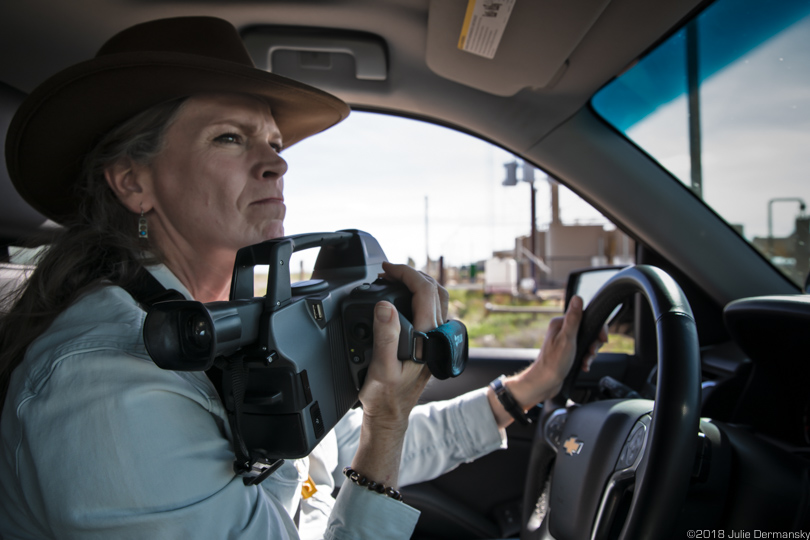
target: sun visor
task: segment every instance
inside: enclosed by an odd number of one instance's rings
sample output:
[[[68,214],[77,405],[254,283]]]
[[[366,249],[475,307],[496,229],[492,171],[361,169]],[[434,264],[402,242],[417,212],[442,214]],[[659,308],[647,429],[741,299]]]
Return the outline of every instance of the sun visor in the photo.
[[[496,95],[511,96],[525,88],[547,88],[563,75],[571,54],[607,6],[611,0],[583,0],[579,2],[520,0],[430,0],[426,60],[431,70],[441,77]]]

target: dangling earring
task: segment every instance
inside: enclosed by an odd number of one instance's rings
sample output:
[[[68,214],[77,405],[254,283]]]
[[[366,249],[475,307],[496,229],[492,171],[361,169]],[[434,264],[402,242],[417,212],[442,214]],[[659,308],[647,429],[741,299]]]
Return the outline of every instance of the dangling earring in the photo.
[[[143,209],[141,207],[141,212],[140,217],[138,221],[138,237],[141,239],[148,239],[148,223],[144,215]]]

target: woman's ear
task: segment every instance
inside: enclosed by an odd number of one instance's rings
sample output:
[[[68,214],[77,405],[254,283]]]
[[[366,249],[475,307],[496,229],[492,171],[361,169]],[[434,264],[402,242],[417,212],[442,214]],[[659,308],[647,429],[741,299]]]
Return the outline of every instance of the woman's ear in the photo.
[[[130,157],[124,157],[107,166],[104,170],[104,178],[117,197],[129,210],[135,213],[148,212],[152,207],[152,201],[151,184],[148,177],[148,167],[135,163]]]

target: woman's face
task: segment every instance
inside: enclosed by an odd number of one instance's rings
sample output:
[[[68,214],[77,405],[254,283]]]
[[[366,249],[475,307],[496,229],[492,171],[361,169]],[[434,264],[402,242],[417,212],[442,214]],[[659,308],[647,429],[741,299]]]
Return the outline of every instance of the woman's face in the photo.
[[[165,147],[149,166],[152,183],[153,200],[149,220],[150,235],[155,231],[155,236],[164,252],[177,248],[184,249],[233,252],[237,249],[284,235],[283,222],[286,210],[283,197],[283,178],[288,166],[279,155],[282,145],[282,139],[268,105],[258,99],[238,94],[192,96],[182,107],[165,134]]]

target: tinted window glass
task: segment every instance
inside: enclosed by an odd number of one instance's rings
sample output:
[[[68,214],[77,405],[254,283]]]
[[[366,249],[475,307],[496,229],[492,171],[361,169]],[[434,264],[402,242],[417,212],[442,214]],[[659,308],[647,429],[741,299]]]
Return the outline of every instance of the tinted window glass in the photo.
[[[804,1],[718,0],[700,15],[595,96],[592,102],[595,110],[671,172],[673,176],[700,197],[787,276],[802,286],[810,268],[810,223],[805,206],[810,200],[810,184],[807,180],[810,133],[810,4]]]

